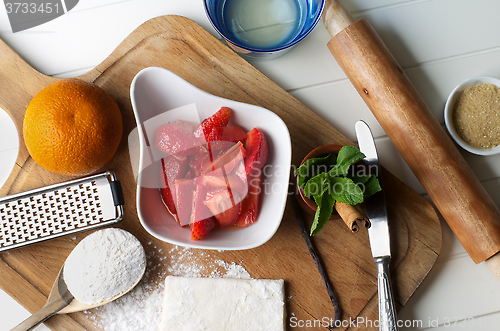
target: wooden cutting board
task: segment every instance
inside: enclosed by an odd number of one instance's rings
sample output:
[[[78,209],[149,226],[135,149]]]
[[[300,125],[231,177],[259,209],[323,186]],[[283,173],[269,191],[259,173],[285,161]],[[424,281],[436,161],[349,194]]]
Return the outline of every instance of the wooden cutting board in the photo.
[[[123,187],[125,200],[125,218],[117,226],[132,232],[142,241],[149,254],[166,255],[173,246],[155,239],[142,228],[138,219],[135,203],[136,188],[127,143],[127,136],[136,125],[129,96],[129,89],[132,79],[141,69],[151,66],[163,67],[177,74],[201,89],[218,96],[264,107],[274,112],[284,120],[290,132],[292,143],[292,163],[296,166],[311,149],[324,144],[349,144],[350,141],[194,22],[186,18],[177,16],[164,16],[146,22],[129,35],[105,61],[79,78],[93,82],[105,89],[117,102],[122,112],[124,124],[123,140],[115,157],[105,168],[114,170]],[[288,202],[281,226],[273,238],[258,248],[242,251],[210,252],[211,258],[240,264],[255,278],[285,279],[286,284],[288,318],[305,322],[334,317],[334,312],[320,276],[297,226],[292,205]],[[385,179],[388,198],[393,251],[392,274],[397,305],[403,306],[418,287],[436,261],[441,245],[441,229],[439,220],[432,206],[423,198],[388,172]],[[331,222],[313,240],[320,253],[339,300],[344,321],[361,317],[374,321],[378,319],[376,273],[369,247],[367,231],[352,234],[339,219]],[[31,99],[43,88],[57,80],[39,73],[28,65],[4,43],[0,43],[0,106],[12,116],[20,134],[20,152],[13,172],[0,192],[3,196],[73,179],[46,171],[31,159],[24,145],[21,131],[24,112]],[[44,304],[56,275],[70,251],[87,233],[83,233],[0,253],[0,287],[30,311],[35,312]],[[53,330],[99,330],[87,313],[54,316],[45,323]],[[158,259],[152,262],[169,274],[169,264]],[[203,250],[192,249],[193,257],[202,258]],[[376,329],[359,325],[348,329]],[[153,287],[156,280],[150,279]]]

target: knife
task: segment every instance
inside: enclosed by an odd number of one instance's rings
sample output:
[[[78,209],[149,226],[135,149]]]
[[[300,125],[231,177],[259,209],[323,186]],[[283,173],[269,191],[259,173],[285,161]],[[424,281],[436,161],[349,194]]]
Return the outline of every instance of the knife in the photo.
[[[363,121],[358,121],[355,125],[356,134],[360,151],[365,155],[364,162],[369,174],[375,174],[383,190],[365,199],[366,215],[371,222],[371,226],[368,230],[371,249],[373,258],[377,268],[378,297],[379,315],[379,331],[388,331],[397,330],[397,320],[389,273],[389,267],[391,256],[386,201],[385,193],[383,188],[382,175],[375,144],[372,133],[368,125]]]

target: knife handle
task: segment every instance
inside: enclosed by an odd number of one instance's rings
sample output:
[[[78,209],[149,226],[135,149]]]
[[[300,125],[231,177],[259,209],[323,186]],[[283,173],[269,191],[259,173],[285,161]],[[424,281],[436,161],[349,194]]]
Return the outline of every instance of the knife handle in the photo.
[[[391,284],[390,282],[389,271],[390,256],[383,257],[373,258],[377,267],[378,291],[379,320],[379,331],[397,331],[397,319]]]

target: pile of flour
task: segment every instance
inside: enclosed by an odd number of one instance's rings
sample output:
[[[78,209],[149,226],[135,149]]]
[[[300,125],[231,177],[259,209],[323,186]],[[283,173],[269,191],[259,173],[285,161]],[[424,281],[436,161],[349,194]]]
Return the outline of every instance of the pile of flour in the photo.
[[[147,257],[147,268],[143,279],[133,290],[122,297],[105,305],[85,312],[88,318],[98,327],[105,331],[154,331],[158,329],[161,321],[163,301],[165,286],[165,279],[167,275],[190,277],[226,277],[251,279],[250,275],[243,266],[235,263],[229,263],[214,257],[211,251],[202,251],[176,246],[167,251],[158,248],[151,242],[146,245]]]

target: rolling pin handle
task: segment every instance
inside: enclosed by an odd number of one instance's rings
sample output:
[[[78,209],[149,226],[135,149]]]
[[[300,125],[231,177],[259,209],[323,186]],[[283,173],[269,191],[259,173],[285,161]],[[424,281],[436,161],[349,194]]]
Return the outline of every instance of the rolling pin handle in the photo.
[[[500,252],[496,253],[496,254],[489,258],[485,261],[490,270],[494,273],[497,278],[500,279]]]
[[[325,0],[325,3],[322,16],[322,20],[329,34],[333,37],[343,30],[348,26],[354,22],[354,20],[350,13],[336,0]]]

